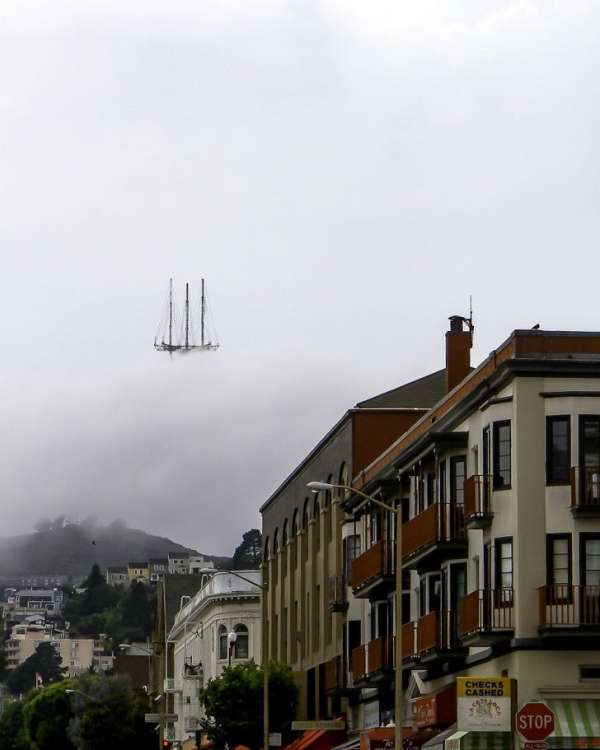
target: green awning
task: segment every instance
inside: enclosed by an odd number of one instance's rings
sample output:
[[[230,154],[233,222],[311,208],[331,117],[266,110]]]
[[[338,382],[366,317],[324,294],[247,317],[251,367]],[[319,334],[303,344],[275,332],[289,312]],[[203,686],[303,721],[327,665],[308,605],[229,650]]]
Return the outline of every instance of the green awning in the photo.
[[[445,750],[511,750],[511,732],[470,732],[458,731],[445,740]]]
[[[549,739],[550,748],[574,748],[573,740],[577,740],[577,748],[600,748],[600,699],[557,699],[545,701],[554,712],[555,716],[555,731]]]

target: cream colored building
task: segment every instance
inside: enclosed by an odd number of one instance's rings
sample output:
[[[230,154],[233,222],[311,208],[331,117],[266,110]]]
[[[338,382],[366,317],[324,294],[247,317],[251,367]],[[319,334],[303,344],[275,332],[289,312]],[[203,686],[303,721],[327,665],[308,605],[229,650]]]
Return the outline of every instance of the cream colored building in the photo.
[[[67,669],[66,676],[76,676],[84,672],[93,666],[104,671],[110,667],[100,641],[90,638],[75,639],[63,637],[47,629],[43,624],[22,624],[14,625],[6,644],[7,668],[12,671],[22,664],[26,659],[33,655],[40,643],[51,643],[61,657],[62,667]]]
[[[261,620],[260,587],[262,579],[260,571],[236,571],[247,580],[242,580],[230,572],[214,572],[194,597],[182,597],[181,606],[168,637],[173,646],[173,670],[165,682],[165,692],[173,694],[173,708],[179,719],[166,732],[167,738],[181,742],[194,735],[203,712],[199,699],[199,690],[207,684],[209,680],[220,675],[227,665],[253,660],[257,663],[261,663]]]

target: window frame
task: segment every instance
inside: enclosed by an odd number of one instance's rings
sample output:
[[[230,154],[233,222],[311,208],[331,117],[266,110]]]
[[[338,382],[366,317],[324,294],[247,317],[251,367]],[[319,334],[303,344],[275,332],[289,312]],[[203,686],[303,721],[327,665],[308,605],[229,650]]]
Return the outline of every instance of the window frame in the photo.
[[[464,454],[450,456],[450,469],[449,473],[450,477],[450,483],[448,501],[453,504],[459,506],[464,507],[464,494],[465,490],[464,486],[467,479],[467,456]],[[461,503],[457,503],[456,482],[457,475],[456,466],[461,463],[463,466],[463,486],[462,490],[463,498]]]
[[[500,553],[503,545],[511,543],[511,585],[510,587],[511,595],[504,597],[498,599],[498,606],[512,606],[512,601],[514,594],[514,544],[512,536],[494,538],[494,591],[498,592],[509,588],[502,585],[501,577],[502,573],[500,562],[502,558]]]
[[[580,577],[579,581],[581,586],[590,585],[585,583],[587,569],[586,562],[586,541],[600,541],[600,532],[581,532],[579,535],[579,559]]]
[[[493,471],[492,483],[494,491],[499,491],[510,490],[512,487],[512,428],[511,419],[494,421],[492,430],[493,440],[492,456],[493,462],[492,473]],[[509,427],[509,441],[508,439],[509,449],[508,453],[509,461],[509,471],[510,479],[508,483],[499,484],[499,473],[498,469],[499,459],[499,430],[504,427]]]
[[[546,417],[546,486],[559,486],[570,485],[571,481],[571,461],[571,417],[568,413],[561,415],[550,415]],[[568,457],[567,474],[564,479],[557,479],[552,475],[553,463],[551,459],[553,454],[551,436],[551,425],[559,422],[566,422],[567,428],[567,451]]]
[[[563,597],[553,597],[553,601],[570,602],[572,598],[573,568],[572,533],[551,533],[546,535],[546,582],[548,586],[556,586],[567,585],[567,596]],[[554,579],[554,552],[553,545],[554,541],[564,540],[568,540],[568,557],[569,561],[568,574],[568,583],[564,584],[556,583]]]

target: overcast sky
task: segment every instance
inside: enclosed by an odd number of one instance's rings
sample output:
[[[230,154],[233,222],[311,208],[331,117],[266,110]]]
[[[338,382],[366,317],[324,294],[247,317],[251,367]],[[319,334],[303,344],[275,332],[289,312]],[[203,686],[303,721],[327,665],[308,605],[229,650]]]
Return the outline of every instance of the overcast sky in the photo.
[[[0,9],[0,246],[2,254],[0,413],[2,427],[0,536],[29,530],[41,515],[96,513],[103,521],[122,516],[130,525],[166,535],[206,552],[230,553],[245,529],[259,524],[258,506],[334,422],[356,401],[443,366],[443,336],[450,313],[465,313],[474,294],[477,362],[517,327],[600,329],[599,260],[600,4],[580,1],[378,0],[3,0]],[[151,347],[171,274],[180,292],[187,278],[195,291],[205,276],[222,349],[171,360]]]

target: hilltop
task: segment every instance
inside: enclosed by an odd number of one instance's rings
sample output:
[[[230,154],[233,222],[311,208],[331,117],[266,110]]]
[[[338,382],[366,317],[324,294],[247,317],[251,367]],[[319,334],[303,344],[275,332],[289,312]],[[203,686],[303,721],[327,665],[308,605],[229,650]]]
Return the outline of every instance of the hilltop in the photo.
[[[78,576],[86,574],[95,562],[101,567],[125,565],[130,561],[152,558],[166,558],[169,552],[186,552],[197,555],[202,554],[208,560],[212,560],[217,567],[231,567],[231,558],[208,555],[177,543],[168,538],[150,534],[142,530],[127,528],[121,521],[104,526],[94,523],[74,524],[61,518],[54,522],[43,522],[37,525],[37,530],[32,533],[0,539],[0,578],[52,575]]]

